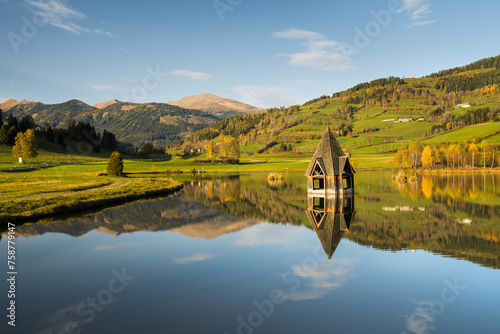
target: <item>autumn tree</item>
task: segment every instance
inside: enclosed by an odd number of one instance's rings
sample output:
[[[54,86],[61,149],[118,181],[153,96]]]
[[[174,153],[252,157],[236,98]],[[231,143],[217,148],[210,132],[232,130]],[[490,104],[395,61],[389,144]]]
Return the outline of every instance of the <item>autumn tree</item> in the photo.
[[[417,143],[412,143],[409,147],[408,149],[408,153],[412,161],[413,165],[414,168],[418,166],[419,164],[420,156],[422,152],[420,147]]]
[[[24,133],[18,132],[15,138],[15,144],[12,151],[13,154],[16,159],[20,158],[30,161],[30,159],[35,157],[39,154],[37,153],[38,147],[36,142],[35,133],[33,129],[29,129]]]
[[[452,145],[450,145],[447,151],[447,158],[448,162],[452,161],[452,166],[454,169],[455,165],[456,160],[457,161],[460,154],[460,152],[456,145],[454,144]]]
[[[210,160],[214,158],[213,153],[213,143],[210,139],[207,144],[207,159],[209,159]]]
[[[15,144],[12,151],[14,158],[22,158],[24,159],[23,155],[25,142],[25,138],[23,133],[20,132],[16,134],[15,140]]]
[[[33,129],[29,129],[24,133],[26,144],[26,150],[25,154],[26,154],[25,158],[27,158],[29,162],[31,158],[35,158],[38,154],[38,147],[36,141],[35,132]]]
[[[404,145],[400,147],[400,148],[394,157],[394,162],[398,168],[410,168],[413,164],[413,163],[408,152],[407,147]]]
[[[240,149],[239,142],[237,139],[229,137],[224,137],[220,142],[220,153],[221,157],[226,158],[232,159],[239,160],[240,156]]]
[[[121,176],[123,175],[123,162],[120,154],[118,151],[114,151],[109,158],[107,170],[108,175]]]
[[[483,168],[486,168],[486,154],[490,149],[490,147],[487,142],[483,140],[481,144],[481,150],[483,153]]]
[[[432,148],[428,145],[424,148],[421,159],[424,168],[425,167],[430,167],[433,165],[434,161],[434,156]]]
[[[468,150],[471,157],[472,167],[475,167],[475,159],[477,154],[479,150],[477,146],[473,143],[471,143]]]

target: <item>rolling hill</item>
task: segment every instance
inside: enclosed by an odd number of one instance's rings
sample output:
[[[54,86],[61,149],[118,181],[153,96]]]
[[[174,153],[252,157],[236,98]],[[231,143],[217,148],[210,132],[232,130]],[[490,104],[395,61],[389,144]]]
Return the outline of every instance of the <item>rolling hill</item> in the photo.
[[[239,114],[252,114],[264,112],[265,109],[258,108],[235,100],[223,98],[209,93],[194,95],[182,98],[176,101],[171,101],[167,104],[175,105],[184,108],[202,110],[221,118],[225,118]]]
[[[484,140],[491,144],[498,144],[500,115],[500,56],[481,60],[465,66],[443,71],[419,78],[406,78],[390,77],[359,84],[347,90],[329,95],[324,95],[300,105],[271,109],[267,112],[243,117],[238,115],[221,121],[186,138],[193,146],[200,145],[211,139],[216,143],[224,136],[240,137],[241,151],[248,156],[256,154],[277,153],[292,149],[297,153],[313,153],[325,126],[330,126],[337,134],[340,143],[346,151],[366,162],[366,166],[393,167],[392,156],[401,145],[408,145],[409,141],[438,142],[458,142],[465,139],[477,142]],[[412,122],[402,122],[406,118]]]

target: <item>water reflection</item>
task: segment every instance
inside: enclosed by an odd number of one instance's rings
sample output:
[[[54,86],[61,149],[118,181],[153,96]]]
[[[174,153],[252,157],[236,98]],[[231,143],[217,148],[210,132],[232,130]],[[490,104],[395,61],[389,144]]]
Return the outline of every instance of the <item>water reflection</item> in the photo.
[[[453,199],[474,200],[488,201],[490,196],[498,196],[498,192],[496,185],[498,182],[498,175],[492,174],[462,174],[426,175],[420,175],[413,173],[403,173],[399,172],[392,175],[393,184],[394,188],[398,190],[401,195],[408,196],[414,200],[427,198],[428,199],[436,195],[443,196],[447,196]]]
[[[354,196],[346,197],[329,196],[327,197],[318,197],[308,194],[308,209],[306,213],[310,223],[317,235],[328,258],[331,259],[332,256],[345,233],[348,231],[355,214],[354,207]]]
[[[142,231],[169,231],[200,239],[213,239],[253,227],[264,222],[302,226],[314,230],[319,238],[327,256],[331,257],[342,236],[359,244],[386,250],[423,249],[447,256],[464,259],[489,267],[500,268],[500,200],[498,184],[500,176],[492,174],[436,176],[407,175],[406,183],[392,176],[391,172],[360,173],[356,177],[356,211],[354,211],[354,197],[344,197],[341,204],[338,199],[308,197],[306,181],[301,173],[286,173],[282,182],[269,184],[266,174],[222,176],[201,176],[185,183],[184,189],[179,193],[164,199],[135,202],[87,216],[54,223],[47,222],[21,226],[16,229],[19,236],[30,236],[53,232],[81,236],[93,230],[117,236],[121,234]],[[265,232],[255,228],[253,239],[247,243],[266,240]]]

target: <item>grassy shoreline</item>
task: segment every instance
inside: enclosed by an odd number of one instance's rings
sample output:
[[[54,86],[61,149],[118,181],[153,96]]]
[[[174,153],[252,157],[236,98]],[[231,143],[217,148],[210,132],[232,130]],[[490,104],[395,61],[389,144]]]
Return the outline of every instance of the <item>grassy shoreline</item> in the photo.
[[[48,196],[38,195],[34,198],[19,197],[0,202],[0,206],[2,206],[2,213],[0,216],[0,226],[9,222],[13,223],[24,222],[53,217],[59,215],[84,211],[113,206],[140,199],[172,194],[182,189],[183,186],[181,182],[170,179],[142,179],[129,179],[127,184],[99,189],[89,189],[85,191],[73,191],[60,194],[56,193]]]

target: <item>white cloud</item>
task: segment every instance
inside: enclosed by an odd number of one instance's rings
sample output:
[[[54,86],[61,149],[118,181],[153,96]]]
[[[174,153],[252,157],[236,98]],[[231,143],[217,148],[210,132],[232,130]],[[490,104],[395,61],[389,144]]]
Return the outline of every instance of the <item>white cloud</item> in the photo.
[[[408,27],[409,28],[423,26],[431,24],[437,21],[435,20],[425,20],[426,17],[432,13],[431,7],[430,0],[403,0],[400,12],[406,15],[410,16],[410,20],[413,21]]]
[[[286,55],[280,54],[276,56],[280,57],[284,56],[289,58],[288,64],[318,69],[328,71],[340,71],[354,68],[351,64],[351,60],[346,54],[339,42],[327,39],[327,37],[320,33],[296,29],[291,29],[284,31],[271,33],[271,36],[279,39],[300,40],[307,40],[302,44],[306,49],[302,52]]]
[[[175,259],[174,262],[178,264],[190,264],[194,262],[198,262],[205,261],[216,257],[214,255],[210,253],[199,253],[188,257]]]
[[[323,34],[316,32],[308,31],[297,29],[289,29],[289,30],[278,32],[273,32],[272,36],[279,39],[305,40],[321,40],[326,38]]]
[[[107,84],[91,84],[90,87],[95,90],[106,91],[113,91],[122,92],[126,90],[123,88]]]
[[[262,108],[277,107],[285,105],[286,106],[300,103],[300,101],[297,97],[293,95],[294,91],[292,88],[283,86],[268,86],[268,87],[248,85],[238,85],[230,88],[237,94],[237,100]]]
[[[406,322],[407,330],[412,333],[419,334],[428,334],[431,330],[435,329],[436,316],[430,312],[429,308],[435,304],[431,301],[424,301],[414,301],[417,305],[413,311],[410,315],[404,315]]]
[[[7,101],[9,99],[0,97],[0,103],[3,103]]]
[[[303,288],[285,293],[284,299],[298,301],[318,299],[322,298],[332,290],[342,287],[348,280],[354,276],[352,272],[357,262],[356,260],[348,259],[336,259],[336,260],[317,262],[315,266],[308,265],[296,265],[291,267],[292,275],[300,278],[302,282],[306,282]]]
[[[283,226],[274,224],[259,224],[241,232],[240,237],[234,241],[234,245],[241,246],[249,246],[272,245],[279,245],[290,244],[295,240],[293,238],[297,230],[287,228],[283,228]]]
[[[30,11],[31,11],[35,14],[40,16],[41,20],[46,22],[51,25],[73,33],[79,35],[83,33],[95,34],[99,35],[114,36],[110,32],[99,29],[87,28],[77,24],[73,21],[87,19],[86,15],[74,9],[70,8],[58,0],[25,0],[25,3]]]
[[[173,70],[171,73],[172,75],[186,77],[194,80],[198,80],[201,81],[210,79],[214,75],[205,73],[183,70]]]

